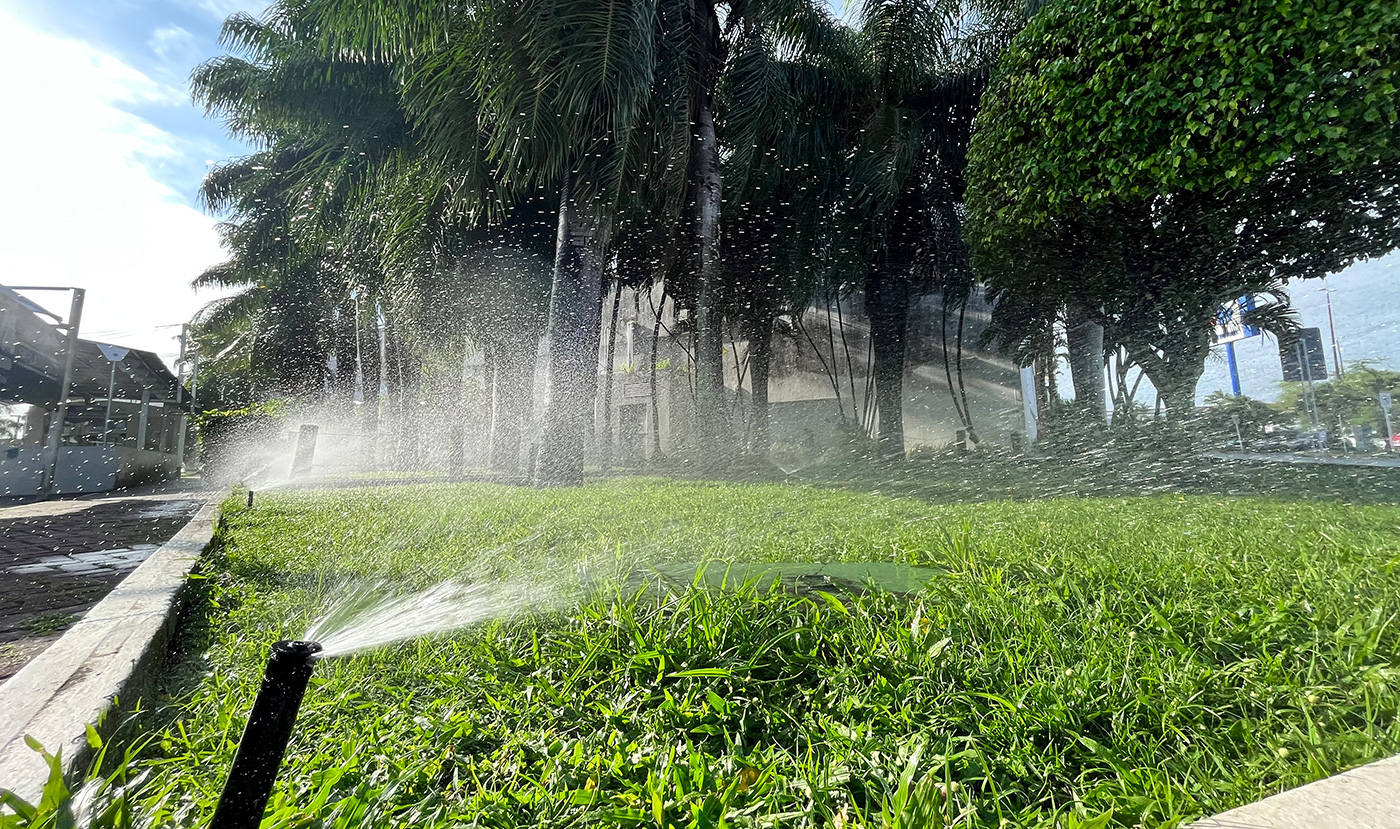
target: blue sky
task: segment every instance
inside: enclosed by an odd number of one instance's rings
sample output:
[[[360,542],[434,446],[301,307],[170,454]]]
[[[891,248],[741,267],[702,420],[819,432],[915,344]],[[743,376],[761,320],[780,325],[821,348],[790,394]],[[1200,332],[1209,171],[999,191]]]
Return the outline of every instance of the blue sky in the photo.
[[[204,175],[208,159],[220,160],[242,153],[246,148],[226,138],[219,123],[206,119],[188,97],[188,79],[193,68],[206,59],[223,53],[217,38],[224,18],[236,12],[261,13],[269,3],[253,0],[105,0],[0,0],[0,8],[22,23],[31,32],[80,43],[139,72],[154,83],[178,94],[179,100],[165,99],[128,101],[120,108],[175,138],[180,151],[177,155],[146,159],[151,175],[189,200]]]

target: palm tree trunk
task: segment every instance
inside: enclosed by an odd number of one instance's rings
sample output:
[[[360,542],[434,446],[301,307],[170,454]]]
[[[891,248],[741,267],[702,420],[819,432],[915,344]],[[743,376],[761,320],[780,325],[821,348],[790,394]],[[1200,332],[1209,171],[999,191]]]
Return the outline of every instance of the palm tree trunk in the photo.
[[[749,446],[750,452],[759,456],[767,455],[770,444],[770,432],[769,383],[771,359],[772,316],[760,313],[751,323],[751,329],[748,333],[752,410]]]
[[[595,440],[598,449],[601,467],[606,470],[611,468],[613,447],[612,404],[614,381],[615,350],[617,337],[616,330],[619,314],[622,285],[618,280],[613,295],[610,324],[607,329],[608,339],[606,345],[603,379],[603,394],[600,421],[597,425]]]
[[[702,95],[698,106],[692,147],[695,179],[695,226],[699,256],[699,292],[697,302],[697,410],[702,452],[708,458],[713,458],[721,449],[727,421],[723,403],[724,375],[722,352],[722,322],[718,308],[718,295],[720,278],[719,237],[722,200],[722,181],[714,115],[708,96]]]
[[[651,426],[653,450],[653,459],[659,460],[662,454],[661,435],[659,417],[658,359],[659,337],[666,305],[667,296],[663,285],[660,308],[654,311],[655,317],[652,330],[651,341],[649,392],[651,411]]]
[[[493,413],[490,442],[489,464],[493,470],[513,473],[519,469],[520,451],[523,427],[528,418],[533,381],[534,343],[527,340],[498,343],[488,348],[486,354],[492,385],[492,407]]]
[[[592,419],[597,380],[602,274],[610,220],[596,201],[576,199],[571,174],[566,174],[562,188],[555,262],[549,310],[548,394],[543,436],[534,478],[539,486],[580,485],[583,481],[584,436]]]
[[[910,305],[910,287],[908,281],[888,267],[873,270],[867,281],[866,296],[874,356],[875,385],[879,427],[879,449],[882,456],[902,458],[905,450],[902,416],[903,377],[906,352],[908,310]]]
[[[466,365],[470,355],[471,347],[470,340],[464,340],[462,346],[462,358],[455,381],[457,402],[455,414],[451,417],[448,434],[447,461],[447,476],[450,481],[456,481],[462,478],[465,459],[465,451],[464,440],[465,436],[464,421],[469,404],[469,396],[466,384]]]

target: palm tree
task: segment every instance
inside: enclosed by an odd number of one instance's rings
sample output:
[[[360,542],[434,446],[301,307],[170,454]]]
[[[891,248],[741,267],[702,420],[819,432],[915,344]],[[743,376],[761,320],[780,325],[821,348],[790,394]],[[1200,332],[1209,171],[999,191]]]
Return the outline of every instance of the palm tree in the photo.
[[[866,253],[865,301],[870,320],[880,444],[884,455],[903,457],[902,397],[908,313],[915,296],[935,285],[942,293],[945,307],[961,310],[974,281],[962,235],[966,155],[973,120],[996,57],[1032,9],[1015,0],[865,0],[857,16],[865,65],[854,80],[861,101],[848,134],[854,138],[848,196]],[[954,390],[950,369],[949,384],[965,426],[972,427],[965,396]]]
[[[839,255],[845,242],[840,211],[846,163],[844,125],[853,102],[849,80],[856,57],[852,32],[823,17],[808,20],[801,30],[805,48],[789,49],[791,38],[775,21],[751,17],[742,21],[729,51],[729,62],[719,95],[723,104],[719,131],[727,153],[728,208],[725,214],[725,260],[730,295],[727,310],[738,317],[748,343],[748,372],[753,401],[747,445],[751,453],[767,454],[769,442],[768,384],[775,322],[783,315],[800,314],[832,273],[851,263]]]
[[[211,309],[211,320],[228,329],[237,313],[263,312],[256,298],[281,284],[268,274],[285,270],[318,277],[343,306],[352,288],[389,310],[388,336],[401,363],[405,344],[420,343],[418,364],[428,351],[470,335],[486,347],[496,415],[492,420],[492,464],[515,469],[522,425],[530,415],[531,369],[542,303],[534,255],[523,251],[539,233],[538,193],[515,206],[506,203],[485,162],[485,137],[476,132],[454,143],[455,153],[433,155],[428,132],[409,122],[402,66],[326,54],[304,9],[293,3],[274,7],[264,22],[236,14],[225,24],[224,41],[248,56],[219,58],[196,70],[193,89],[210,113],[222,116],[232,131],[269,148],[212,173],[204,187],[210,209],[234,214],[226,238],[235,258],[203,278],[206,283],[251,285],[249,298]],[[275,321],[274,335],[320,337],[320,354],[303,359],[304,392],[320,386],[311,369],[336,339],[333,310],[352,311],[310,303],[271,303],[276,307],[322,309],[313,318]],[[503,247],[523,252],[513,266],[504,264]],[[451,297],[427,314],[422,299]],[[522,290],[507,304],[501,291]],[[413,385],[411,353],[405,384]],[[274,357],[301,351],[273,348]]]
[[[627,173],[623,162],[652,81],[655,6],[645,0],[600,4],[571,0],[456,3],[434,0],[411,5],[353,0],[296,0],[296,8],[314,25],[327,45],[405,64],[411,74],[407,106],[430,151],[458,155],[484,137],[484,149],[504,202],[543,185],[559,192],[558,231],[549,304],[549,395],[535,479],[542,484],[581,484],[584,437],[596,389],[601,287],[611,229]]]
[[[324,355],[336,346],[331,312],[344,305],[351,286],[369,287],[379,276],[343,251],[356,252],[356,247],[335,244],[337,235],[378,166],[409,143],[408,130],[385,66],[360,63],[338,65],[317,55],[305,32],[276,19],[264,22],[236,14],[226,21],[221,40],[248,57],[221,57],[197,67],[192,78],[192,92],[210,115],[221,117],[231,132],[253,142],[260,150],[212,171],[200,190],[207,209],[230,217],[222,226],[224,244],[233,253],[229,261],[204,273],[196,283],[243,288],[242,294],[207,309],[199,324],[210,331],[242,329],[242,336],[227,345],[248,349],[248,369],[288,393],[309,394],[321,389]]]
[[[667,172],[685,171],[683,183],[668,175],[658,186],[680,186],[683,196],[677,222],[690,265],[679,274],[691,284],[679,286],[693,307],[696,338],[696,399],[702,451],[709,457],[721,456],[728,445],[722,353],[727,280],[725,247],[722,243],[725,182],[722,158],[727,155],[732,163],[747,164],[760,135],[755,124],[772,120],[780,98],[793,93],[775,73],[765,75],[763,66],[775,66],[774,52],[781,49],[792,62],[810,61],[839,39],[839,29],[822,4],[798,0],[660,0],[658,40],[667,46],[661,50],[654,99],[662,104],[652,109],[664,128],[669,127],[670,148],[662,154],[674,160]],[[722,134],[721,121],[727,121],[734,139]]]

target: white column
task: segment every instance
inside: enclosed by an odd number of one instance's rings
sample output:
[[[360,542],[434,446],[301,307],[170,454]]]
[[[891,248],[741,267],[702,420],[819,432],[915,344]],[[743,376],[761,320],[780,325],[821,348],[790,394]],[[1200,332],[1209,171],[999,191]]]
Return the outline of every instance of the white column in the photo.
[[[141,399],[137,433],[136,448],[143,451],[146,447],[146,440],[148,425],[148,421],[150,398],[150,389],[143,389]]]
[[[1034,444],[1038,438],[1038,407],[1035,365],[1020,368],[1020,373],[1024,428],[1028,444]]]
[[[177,419],[177,459],[179,464],[179,468],[183,471],[183,466],[185,451],[186,425],[186,416],[182,412]]]

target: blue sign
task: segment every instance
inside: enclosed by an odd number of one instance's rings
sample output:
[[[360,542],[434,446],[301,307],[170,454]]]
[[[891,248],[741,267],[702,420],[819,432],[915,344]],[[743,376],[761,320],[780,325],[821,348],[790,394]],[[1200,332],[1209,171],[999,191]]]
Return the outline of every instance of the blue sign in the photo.
[[[1257,336],[1262,332],[1258,327],[1244,323],[1244,316],[1255,309],[1253,297],[1247,295],[1221,306],[1216,313],[1212,344],[1219,345]]]

